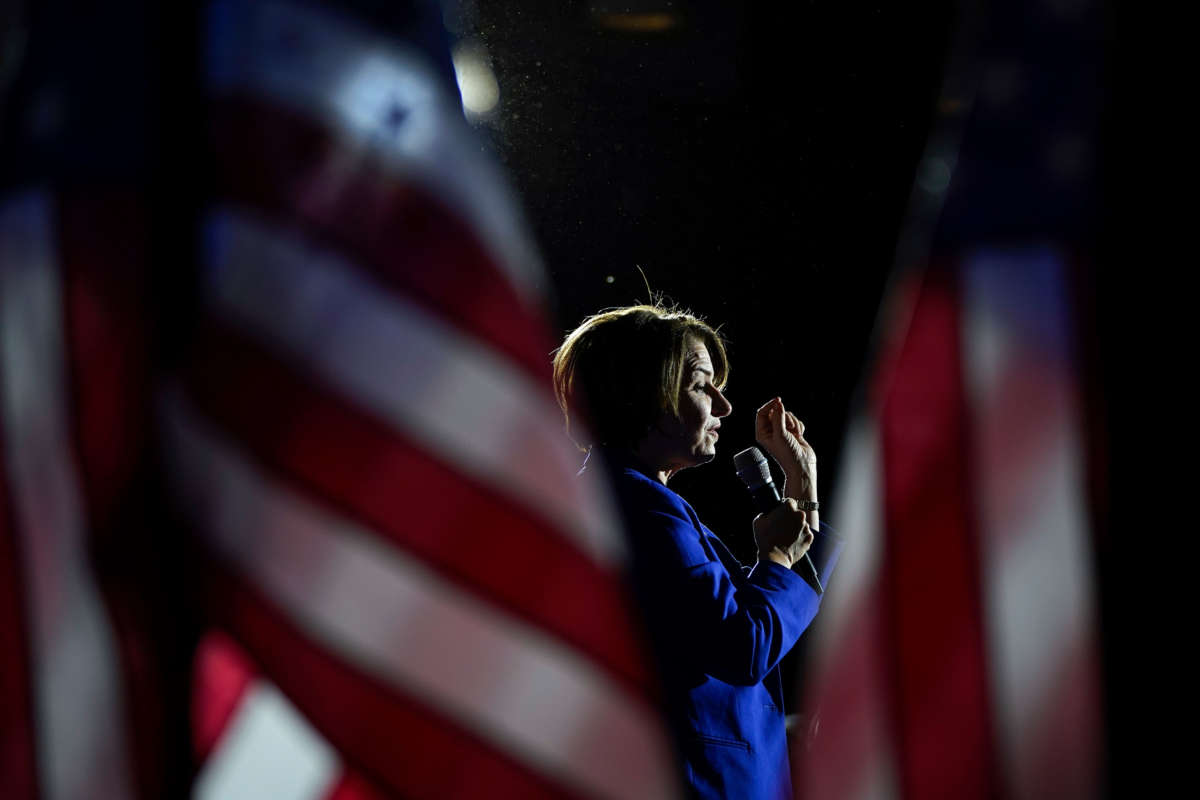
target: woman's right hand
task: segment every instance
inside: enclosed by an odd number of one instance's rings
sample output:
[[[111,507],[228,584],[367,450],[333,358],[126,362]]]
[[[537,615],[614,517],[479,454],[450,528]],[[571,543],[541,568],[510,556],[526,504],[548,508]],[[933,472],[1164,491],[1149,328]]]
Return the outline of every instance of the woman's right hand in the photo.
[[[779,506],[765,514],[761,514],[752,522],[760,560],[769,560],[789,568],[803,557],[814,540],[814,535],[809,525],[804,511],[799,510],[797,500],[787,497]]]

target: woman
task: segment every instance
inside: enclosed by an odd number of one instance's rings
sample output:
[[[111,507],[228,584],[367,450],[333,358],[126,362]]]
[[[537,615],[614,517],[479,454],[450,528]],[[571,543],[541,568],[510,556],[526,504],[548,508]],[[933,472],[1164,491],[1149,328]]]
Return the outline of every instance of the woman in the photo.
[[[676,736],[686,781],[695,796],[719,798],[776,798],[790,795],[782,688],[778,665],[817,613],[820,594],[792,569],[813,544],[823,584],[841,547],[832,536],[817,530],[816,457],[803,437],[803,426],[776,397],[757,410],[756,438],[784,469],[786,502],[753,522],[758,562],[744,569],[686,501],[667,486],[676,472],[714,459],[722,421],[733,409],[722,393],[729,370],[724,344],[712,328],[692,315],[652,306],[633,306],[591,316],[566,338],[554,358],[554,381],[570,434],[585,450],[597,445],[610,469],[631,538],[634,582],[662,674],[668,717]],[[586,408],[590,436],[574,420]]]

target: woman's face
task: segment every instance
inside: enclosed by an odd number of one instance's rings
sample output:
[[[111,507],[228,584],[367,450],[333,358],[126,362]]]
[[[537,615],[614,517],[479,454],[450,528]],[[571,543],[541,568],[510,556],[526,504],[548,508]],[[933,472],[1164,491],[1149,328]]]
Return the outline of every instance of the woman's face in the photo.
[[[720,420],[731,413],[733,407],[712,382],[714,373],[711,358],[703,342],[689,339],[679,403],[679,418],[665,417],[659,427],[666,440],[666,449],[673,467],[680,468],[705,463],[715,458]]]

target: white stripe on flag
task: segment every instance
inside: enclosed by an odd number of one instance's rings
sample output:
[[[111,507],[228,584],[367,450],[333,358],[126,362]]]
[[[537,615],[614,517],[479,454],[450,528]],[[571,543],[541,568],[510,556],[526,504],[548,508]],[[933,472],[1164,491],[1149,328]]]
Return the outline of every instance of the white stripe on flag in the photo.
[[[130,796],[124,712],[113,635],[87,561],[86,522],[69,437],[66,365],[61,289],[50,196],[38,190],[10,200],[0,209],[0,415],[20,548],[28,590],[41,796],[50,800],[77,798],[122,798]]]
[[[838,530],[851,537],[838,561],[835,583],[822,601],[821,616],[823,629],[831,633],[847,623],[848,615],[861,599],[862,593],[874,584],[880,572],[884,546],[882,464],[879,434],[873,419],[861,418],[852,423],[845,440],[842,476],[837,487],[832,507],[838,513]]]
[[[193,796],[198,800],[316,800],[325,796],[343,770],[336,753],[274,685],[260,679],[247,688],[234,716],[223,733],[216,750],[207,760],[195,783]]]
[[[334,254],[307,246],[295,233],[281,233],[240,213],[215,213],[208,224],[209,247],[207,288],[217,313],[249,330],[350,398],[467,475],[497,489],[547,517],[596,560],[611,565],[623,558],[624,546],[609,499],[593,482],[574,479],[580,458],[561,431],[561,413],[545,391],[499,355],[414,304],[376,286]]]
[[[246,92],[299,111],[345,138],[348,155],[369,147],[396,174],[423,184],[455,209],[481,237],[511,281],[532,306],[540,304],[542,274],[540,261],[505,183],[464,120],[461,104],[422,54],[362,28],[338,14],[306,4],[282,2],[245,3],[227,0],[211,3],[208,63],[209,88],[218,93]]]
[[[1016,798],[1045,797],[1037,773],[1047,715],[1069,713],[1065,702],[1052,696],[1064,670],[1077,662],[1080,650],[1093,640],[1092,578],[1081,432],[1068,295],[1061,258],[1047,248],[978,255],[967,259],[964,271],[964,357],[977,452],[975,468],[993,679],[993,708],[998,717],[1005,770]],[[1076,738],[1054,756],[1058,773],[1094,781],[1099,764],[1093,716],[1068,726]],[[1069,796],[1091,797],[1095,784],[1075,786]]]
[[[862,418],[852,424],[847,436],[841,477],[832,506],[839,518],[838,528],[849,538],[838,562],[838,570],[823,600],[811,669],[818,700],[823,690],[853,674],[849,707],[821,707],[822,717],[839,718],[825,726],[814,745],[814,756],[803,765],[799,783],[799,795],[817,800],[882,800],[899,796],[897,756],[892,742],[890,697],[885,670],[886,657],[880,637],[886,626],[877,603],[882,560],[884,553],[882,455],[878,431],[872,419]]]
[[[222,443],[188,409],[180,393],[170,395],[165,408],[181,498],[211,542],[314,639],[370,674],[441,709],[447,716],[533,768],[600,798],[673,796],[672,758],[651,708],[633,700],[594,664],[537,630],[470,595],[367,532],[316,507],[266,477]]]

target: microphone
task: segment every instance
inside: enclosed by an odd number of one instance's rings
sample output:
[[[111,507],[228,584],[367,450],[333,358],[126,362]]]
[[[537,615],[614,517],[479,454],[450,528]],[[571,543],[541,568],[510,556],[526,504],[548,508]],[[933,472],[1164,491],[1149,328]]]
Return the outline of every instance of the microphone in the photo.
[[[761,513],[767,513],[777,507],[783,501],[773,481],[767,460],[758,448],[752,446],[735,454],[733,458],[734,466],[738,476],[749,490],[756,509]],[[806,550],[803,559],[810,574],[812,584],[819,594],[823,594],[824,589],[814,563]]]

